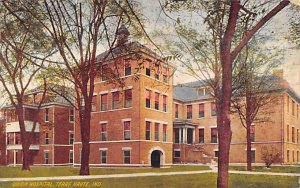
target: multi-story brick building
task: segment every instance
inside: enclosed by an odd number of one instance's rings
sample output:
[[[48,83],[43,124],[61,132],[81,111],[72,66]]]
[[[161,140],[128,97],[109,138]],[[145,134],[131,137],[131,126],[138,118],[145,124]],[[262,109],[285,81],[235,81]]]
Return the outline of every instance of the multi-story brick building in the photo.
[[[217,161],[218,155],[218,131],[216,121],[216,108],[213,97],[210,94],[210,89],[203,82],[194,82],[186,84],[174,86],[174,102],[173,106],[174,128],[173,136],[174,148],[174,163],[181,162],[210,162],[212,158]],[[265,121],[259,121],[253,125],[251,129],[252,145],[252,160],[256,163],[263,163],[261,156],[262,149],[269,149],[273,148],[280,153],[281,157],[280,163],[297,163],[300,161],[299,156],[300,146],[299,137],[300,121],[299,112],[300,98],[288,85],[283,79],[278,79],[281,81],[276,84],[280,87],[270,89],[270,94],[274,99],[262,108],[260,113],[257,115],[257,119],[265,119]],[[238,116],[234,113],[231,117],[232,137],[230,152],[230,163],[246,163],[246,130],[242,125]],[[281,76],[284,74],[281,71]]]
[[[90,149],[90,165],[117,166],[121,165],[130,166],[156,166],[172,164],[172,133],[173,129],[172,116],[173,91],[172,88],[173,81],[171,76],[175,68],[171,65],[166,63],[156,54],[148,48],[137,42],[128,42],[127,39],[129,32],[122,26],[118,32],[119,36],[117,46],[112,50],[99,55],[97,58],[102,67],[102,75],[96,79],[95,86],[91,122]],[[75,131],[74,154],[74,165],[80,165],[81,142],[79,122],[75,122]],[[111,78],[105,74],[105,73],[112,69],[120,79],[122,83],[111,82]]]
[[[30,91],[26,96],[26,99],[24,107],[25,128],[27,134],[31,135],[31,140],[30,151],[31,157],[30,164],[37,165],[68,165],[73,163],[73,145],[74,135],[73,131],[74,111],[70,104],[57,95],[47,94],[44,102],[41,106],[40,110],[38,110],[38,104],[42,94],[38,89]],[[5,121],[2,125],[4,129],[4,147],[1,147],[1,157],[5,162],[1,164],[13,165],[22,164],[22,150],[20,130],[18,119],[13,106],[7,105],[1,109],[2,115]]]

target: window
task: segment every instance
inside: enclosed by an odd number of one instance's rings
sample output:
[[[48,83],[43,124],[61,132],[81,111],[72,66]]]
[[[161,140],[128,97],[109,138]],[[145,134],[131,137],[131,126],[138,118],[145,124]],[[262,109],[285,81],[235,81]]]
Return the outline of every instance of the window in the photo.
[[[131,162],[131,151],[129,150],[123,150],[123,156],[124,164],[130,164]]]
[[[159,65],[157,64],[156,63],[154,68],[155,74],[155,79],[158,80],[159,80]]]
[[[69,163],[73,163],[73,150],[70,150],[69,153]]]
[[[178,118],[179,116],[179,105],[177,104],[175,104],[175,118]]]
[[[194,141],[193,134],[194,136],[193,132],[194,134],[194,129],[189,128],[185,129],[187,130],[187,143],[189,144],[193,144],[193,139]]]
[[[100,163],[102,164],[106,164],[107,162],[107,150],[100,150]]]
[[[100,127],[101,125],[101,141],[107,141],[107,123],[101,123]]]
[[[48,151],[44,151],[44,164],[49,164],[49,152]]]
[[[289,125],[287,125],[287,142],[289,142]]]
[[[49,108],[46,108],[45,111],[45,122],[48,122],[49,120]]]
[[[293,149],[292,151],[292,162],[295,162],[295,159],[294,154],[295,154]]]
[[[124,121],[124,140],[130,140],[130,121]]]
[[[203,129],[199,129],[199,143],[204,143],[204,129],[202,128]]]
[[[204,116],[204,104],[199,104],[199,118],[203,118]]]
[[[197,91],[198,98],[199,97],[205,96],[205,88],[198,88]]]
[[[175,143],[179,143],[180,138],[179,135],[180,137],[179,133],[180,135],[179,130],[180,129],[176,128],[175,127],[174,132],[175,136],[174,134],[175,139]]]
[[[287,96],[287,112],[289,112],[289,96]]]
[[[7,145],[11,144],[10,143],[10,135],[11,134],[7,133]]]
[[[70,109],[69,112],[69,120],[70,122],[74,122],[74,109]]]
[[[92,103],[91,101],[92,110],[91,108],[92,112],[94,112],[96,111],[97,97],[98,96],[93,96],[92,99]]]
[[[168,83],[168,68],[164,67],[163,67],[162,71],[163,77],[163,81],[164,83]]]
[[[155,123],[155,141],[159,141],[159,123]]]
[[[49,144],[49,134],[47,133],[45,133],[45,144]]]
[[[251,124],[250,129],[250,141],[253,142],[255,141],[255,128],[254,124]]]
[[[251,163],[255,163],[255,150],[251,150]]]
[[[151,100],[150,102],[151,98],[151,91],[150,90],[146,90],[146,107],[149,108],[151,107]]]
[[[216,108],[216,104],[215,103],[211,103],[211,116],[216,116],[217,114]]]
[[[211,128],[211,143],[217,143],[218,141],[218,132],[217,128]]]
[[[292,114],[294,117],[295,113],[295,103],[296,102],[292,101]]]
[[[74,141],[74,133],[71,133],[70,131],[69,136],[69,144],[72,145],[73,145]]]
[[[158,110],[159,110],[159,93],[156,92],[155,95],[155,109]]]
[[[145,62],[146,74],[147,76],[151,76],[150,62]]]
[[[126,60],[125,63],[125,76],[131,75],[131,61],[130,60]]]
[[[118,92],[113,92],[112,95],[113,99],[112,100],[112,109],[119,109],[120,107],[119,92],[117,91]]]
[[[13,144],[19,144],[19,133],[15,133],[15,143]]]
[[[163,141],[166,142],[167,140],[167,125],[165,124],[163,124]]]
[[[297,143],[299,143],[299,129],[297,129]]]
[[[106,111],[107,109],[107,94],[102,94],[101,97],[101,111]]]
[[[175,150],[174,153],[174,158],[180,158],[180,150]]]
[[[108,76],[108,65],[103,65],[102,68],[102,72],[101,73],[102,77],[102,81],[106,81],[108,79],[107,74]]]
[[[214,157],[218,158],[219,156],[219,152],[220,151],[216,150],[214,152]]]
[[[146,122],[146,140],[150,140],[151,138],[151,122],[147,121]]]
[[[132,106],[132,89],[127,89],[129,90],[125,90],[125,94],[124,107],[127,108],[128,108]]]
[[[192,105],[187,105],[187,119],[192,119]]]
[[[167,112],[167,96],[165,95],[163,95],[163,111],[166,112]]]
[[[287,150],[287,162],[289,162],[289,156],[290,158],[289,154],[289,150]]]
[[[299,161],[299,151],[297,151],[297,164]]]
[[[292,142],[295,142],[295,129],[296,128],[292,127]]]

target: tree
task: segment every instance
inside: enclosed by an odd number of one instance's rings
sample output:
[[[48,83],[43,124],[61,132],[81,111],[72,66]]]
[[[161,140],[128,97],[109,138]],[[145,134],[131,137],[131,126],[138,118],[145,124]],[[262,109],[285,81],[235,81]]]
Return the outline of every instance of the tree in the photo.
[[[30,152],[29,150],[32,133],[35,131],[37,119],[34,121],[31,133],[26,132],[24,114],[24,104],[26,104],[26,92],[30,89],[30,85],[36,80],[34,77],[41,73],[42,67],[44,66],[44,62],[32,58],[27,54],[39,54],[45,58],[51,53],[51,45],[47,40],[46,42],[47,37],[45,33],[38,29],[38,25],[37,22],[30,22],[25,26],[8,11],[2,8],[1,7],[0,13],[2,18],[1,22],[0,47],[0,71],[1,69],[0,82],[4,89],[4,91],[7,95],[11,104],[15,110],[17,115],[20,128],[23,158],[22,170],[30,170],[29,161],[30,163]],[[38,112],[45,96],[46,78],[42,78],[43,98],[38,105]],[[28,14],[23,14],[22,18],[26,20],[31,20],[32,17]],[[20,11],[19,7],[12,10],[16,12]]]
[[[129,24],[134,28],[138,35],[139,28],[142,24],[137,10],[138,4],[130,0],[115,1],[100,0],[78,1],[69,0],[65,1],[53,0],[46,1],[46,0],[34,6],[26,1],[19,6],[24,9],[23,12],[27,12],[42,25],[41,29],[49,33],[53,40],[58,51],[58,56],[63,60],[61,61],[50,59],[54,63],[53,67],[57,70],[64,80],[69,83],[73,83],[75,88],[75,104],[79,113],[79,120],[82,146],[81,159],[80,175],[89,175],[90,131],[90,126],[92,102],[94,91],[94,85],[96,76],[107,72],[101,70],[102,63],[95,58],[100,45],[105,47],[112,51],[113,47],[118,43],[116,36],[117,30],[120,26],[122,22]],[[2,2],[6,9],[11,10],[12,3]],[[18,19],[24,21],[18,14],[14,14]],[[103,60],[109,57],[105,56]],[[32,9],[36,10],[33,13]]]
[[[237,71],[234,76],[236,79],[233,85],[236,89],[233,93],[232,102],[232,109],[233,113],[237,114],[240,120],[242,125],[246,128],[247,156],[247,170],[251,171],[252,167],[251,150],[252,134],[254,134],[254,123],[270,121],[267,115],[271,113],[272,109],[268,108],[263,108],[268,104],[276,102],[276,97],[271,94],[270,91],[278,89],[278,86],[274,82],[272,72],[280,63],[277,54],[272,55],[269,49],[267,54],[260,46],[261,43],[257,43],[257,41],[251,40],[242,51],[236,61],[239,61]]]
[[[281,155],[276,148],[271,146],[272,147],[268,147],[266,146],[261,148],[261,159],[264,161],[267,168],[270,168],[273,163],[280,162],[281,158]]]
[[[259,30],[274,16],[289,4],[289,0],[283,0],[277,5],[274,8],[270,9],[271,1],[242,1],[238,0],[224,1],[218,1],[213,2],[209,1],[196,2],[190,1],[167,1],[165,6],[171,6],[169,10],[174,11],[179,10],[183,7],[186,10],[191,10],[197,13],[197,15],[203,15],[208,33],[212,33],[218,43],[218,45],[214,52],[220,63],[220,77],[215,79],[220,82],[216,84],[215,93],[217,112],[217,120],[219,140],[218,177],[218,187],[228,187],[228,172],[229,156],[231,137],[230,111],[231,105],[232,87],[234,63],[241,51],[248,42],[255,34]],[[199,13],[199,10],[205,11],[204,14]],[[175,19],[176,21],[180,23],[180,19]],[[261,16],[257,16],[259,11]],[[252,24],[248,24],[250,19]]]

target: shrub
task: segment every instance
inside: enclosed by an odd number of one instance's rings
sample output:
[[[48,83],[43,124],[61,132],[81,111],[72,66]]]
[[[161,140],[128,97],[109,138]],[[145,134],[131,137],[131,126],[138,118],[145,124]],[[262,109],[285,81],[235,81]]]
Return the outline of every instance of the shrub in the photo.
[[[273,163],[280,162],[281,160],[280,154],[276,148],[272,146],[270,147],[265,146],[261,148],[261,158],[264,162],[267,168],[270,168]]]

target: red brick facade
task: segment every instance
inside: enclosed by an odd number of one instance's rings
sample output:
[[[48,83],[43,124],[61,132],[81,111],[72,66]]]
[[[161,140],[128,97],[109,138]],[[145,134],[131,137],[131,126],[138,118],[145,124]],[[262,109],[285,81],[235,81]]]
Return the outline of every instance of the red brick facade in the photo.
[[[56,102],[48,102],[43,104],[39,112],[38,113],[36,103],[27,103],[29,102],[33,102],[33,100],[29,100],[24,107],[26,133],[31,135],[31,144],[30,148],[31,156],[30,164],[35,165],[68,165],[72,164],[69,154],[73,149],[73,145],[70,141],[70,134],[73,134],[73,126],[74,122],[70,121],[70,113],[72,108],[70,105]],[[4,159],[0,160],[2,165],[2,160],[8,165],[22,164],[22,147],[21,143],[19,123],[13,107],[4,107],[2,110],[2,116],[6,119],[2,126],[5,130],[4,139],[6,146],[4,151],[1,150],[1,154],[4,153],[5,155]],[[36,126],[33,132],[34,116],[38,116]]]

